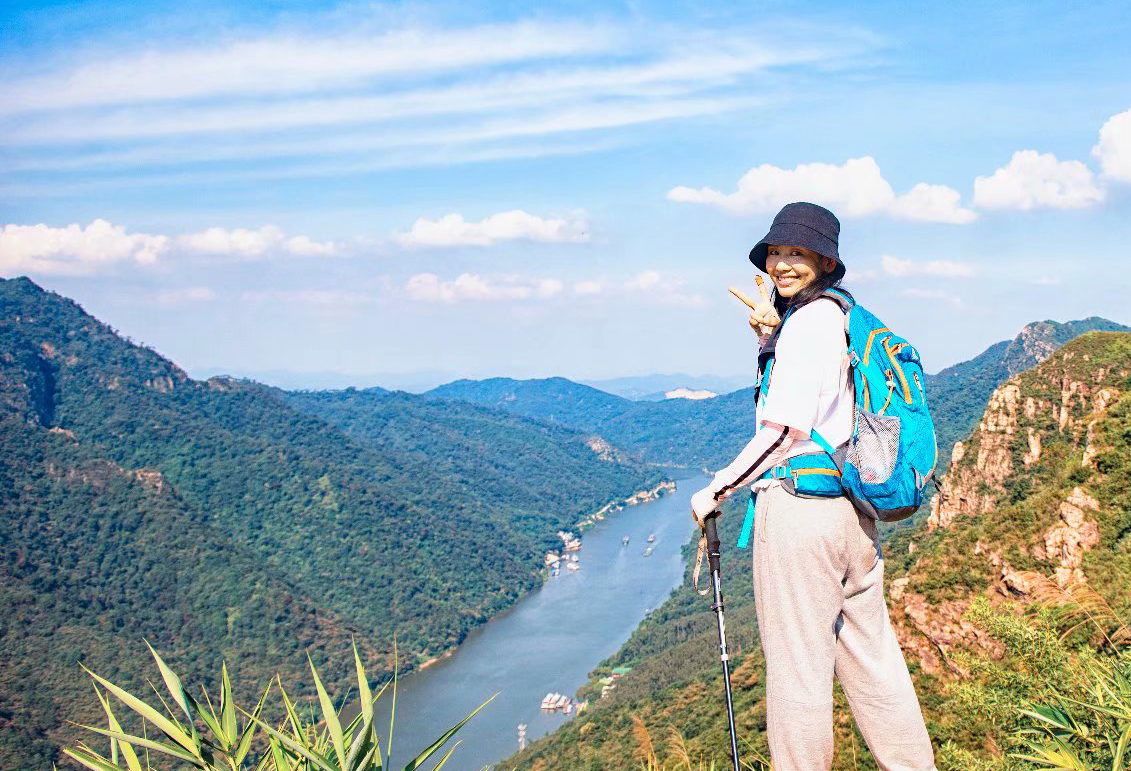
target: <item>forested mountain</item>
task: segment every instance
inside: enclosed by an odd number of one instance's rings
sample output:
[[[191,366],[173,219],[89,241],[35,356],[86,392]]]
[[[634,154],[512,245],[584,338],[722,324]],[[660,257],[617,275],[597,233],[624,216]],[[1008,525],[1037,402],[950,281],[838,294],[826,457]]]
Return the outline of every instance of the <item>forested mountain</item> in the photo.
[[[1131,512],[1126,504],[1131,498],[1131,333],[1091,332],[1067,343],[1034,369],[1012,377],[993,392],[975,432],[957,448],[926,527],[898,533],[886,547],[886,582],[891,616],[917,688],[942,769],[990,768],[1008,749],[1026,700],[1047,693],[1041,689],[1066,679],[1069,671],[1037,671],[1029,665],[1045,651],[1030,648],[1022,657],[1003,656],[1002,646],[969,614],[975,599],[984,598],[1000,610],[1019,610],[1082,579],[1110,605],[1115,617],[1102,616],[1102,625],[1131,617]],[[633,766],[640,733],[632,721],[639,718],[656,738],[655,751],[674,768],[682,756],[664,738],[677,728],[692,758],[704,757],[725,768],[727,737],[714,619],[709,602],[685,585],[643,623],[622,649],[593,673],[598,677],[619,664],[633,667],[606,699],[595,699],[587,712],[502,765],[507,768],[593,770]],[[722,520],[728,630],[739,733],[748,741],[747,757],[757,750],[766,756],[763,661],[757,642],[748,553],[734,549],[744,497],[728,505]],[[835,692],[837,746],[834,770],[875,769],[838,685]],[[1085,618],[1068,641],[1086,653],[1106,641]],[[1092,600],[1093,615],[1104,610]]]
[[[625,482],[625,465],[632,459],[597,436],[583,436],[571,429],[473,404],[435,399],[405,393],[347,389],[343,391],[289,392],[282,396],[298,409],[338,427],[357,440],[365,442],[398,459],[407,472],[424,481],[440,478],[489,510],[501,511],[500,528],[520,524],[521,531],[540,534],[539,548],[561,545],[555,532],[604,504],[610,490]],[[594,463],[595,455],[611,462]]]
[[[430,395],[494,406],[588,431],[596,431],[618,446],[641,453],[647,461],[718,469],[731,461],[754,434],[753,388],[746,388],[706,400],[669,399],[657,402],[631,401],[559,378],[522,381],[502,378],[479,381],[462,380],[433,389]],[[1089,330],[1127,330],[1125,326],[1097,317],[1063,323],[1044,321],[1028,324],[1013,340],[997,343],[970,361],[959,363],[927,378],[928,396],[938,431],[941,467],[945,467],[953,443],[972,431],[992,391],[1009,377],[1039,363],[1064,343]]]
[[[61,721],[85,716],[69,710],[83,697],[74,691],[80,659],[129,686],[146,667],[143,637],[174,659],[188,677],[207,681],[215,676],[218,656],[256,660],[240,672],[299,671],[304,653],[326,648],[344,666],[348,638],[356,634],[388,670],[394,633],[405,667],[456,645],[470,629],[507,606],[539,581],[543,548],[557,542],[555,532],[605,504],[657,483],[661,474],[632,463],[591,436],[482,408],[450,409],[444,417],[433,402],[403,394],[362,393],[362,399],[386,399],[387,430],[350,418],[348,406],[329,407],[332,397],[289,395],[254,383],[221,378],[197,382],[156,352],[130,343],[70,301],[22,279],[0,281],[0,504],[4,520],[0,589],[5,596],[0,677],[0,766],[38,768],[68,730]]]

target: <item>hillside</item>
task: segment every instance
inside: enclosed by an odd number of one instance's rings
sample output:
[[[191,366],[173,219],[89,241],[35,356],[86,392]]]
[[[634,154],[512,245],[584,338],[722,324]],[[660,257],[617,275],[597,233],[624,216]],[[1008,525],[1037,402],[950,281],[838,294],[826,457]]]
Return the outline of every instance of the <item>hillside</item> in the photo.
[[[1131,551],[1127,550],[1131,469],[1131,333],[1090,332],[1064,345],[1036,368],[1012,377],[994,392],[972,437],[958,447],[927,526],[915,532],[899,532],[885,548],[889,610],[913,675],[936,749],[949,742],[987,760],[1005,741],[1004,726],[992,723],[988,712],[963,707],[947,686],[974,677],[959,666],[963,650],[1000,656],[984,632],[962,616],[975,597],[984,596],[997,605],[1022,608],[1033,594],[1022,570],[1038,571],[1061,583],[1082,576],[1126,618],[1131,611]],[[593,673],[599,677],[619,665],[633,667],[606,699],[596,699],[586,713],[503,764],[524,769],[568,768],[578,771],[630,766],[634,761],[633,717],[641,718],[656,739],[658,755],[676,760],[665,740],[676,727],[694,758],[702,756],[725,765],[726,730],[710,602],[683,586],[639,628],[627,644]],[[744,500],[731,503],[723,517],[728,633],[732,649],[738,727],[752,748],[765,754],[764,666],[756,641],[748,554],[732,548]],[[836,692],[838,741],[834,769],[875,769],[838,688]],[[947,750],[939,759],[939,769],[959,771]]]
[[[422,479],[441,477],[487,509],[498,510],[500,528],[519,523],[523,531],[540,534],[539,549],[559,546],[556,531],[603,505],[609,490],[624,482],[625,463],[632,463],[628,455],[596,436],[581,435],[572,429],[468,403],[426,398],[405,393],[347,389],[343,391],[289,392],[282,397],[292,406],[343,430],[348,435],[394,457],[410,473]]]
[[[0,452],[3,456],[4,559],[2,571],[6,621],[0,668],[5,695],[0,727],[10,766],[30,766],[29,757],[43,757],[68,711],[83,656],[111,674],[147,671],[144,636],[194,679],[214,678],[218,654],[241,657],[258,645],[260,668],[245,667],[252,674],[301,666],[304,651],[327,647],[343,667],[349,636],[365,640],[387,672],[395,633],[405,668],[441,653],[539,582],[543,549],[557,542],[555,532],[607,503],[658,482],[660,474],[611,456],[607,444],[575,432],[479,408],[473,418],[489,446],[532,449],[506,457],[462,436],[463,427],[440,421],[435,406],[406,395],[389,396],[400,431],[389,444],[358,437],[296,408],[283,393],[251,382],[219,378],[198,382],[152,350],[129,343],[74,303],[23,279],[0,281]],[[50,655],[28,655],[49,640]]]

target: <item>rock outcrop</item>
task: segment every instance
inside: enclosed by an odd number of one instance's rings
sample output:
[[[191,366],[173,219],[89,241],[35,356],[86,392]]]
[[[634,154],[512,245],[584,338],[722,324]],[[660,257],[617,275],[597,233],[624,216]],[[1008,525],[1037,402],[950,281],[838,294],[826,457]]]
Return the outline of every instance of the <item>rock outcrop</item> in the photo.
[[[1126,392],[1131,385],[1131,334],[1102,332],[1087,334],[1047,356],[1039,339],[1033,338],[1027,354],[1046,357],[1043,365],[1014,376],[995,390],[973,435],[956,444],[941,490],[933,502],[927,528],[906,574],[894,579],[888,586],[892,621],[907,657],[918,661],[924,671],[944,676],[961,674],[949,653],[993,644],[962,616],[976,595],[985,595],[993,603],[1026,603],[1054,584],[1064,589],[1088,581],[1088,551],[1103,547],[1103,521],[1120,515],[1098,493],[1114,451],[1124,453],[1127,447],[1113,447],[1131,433]]]

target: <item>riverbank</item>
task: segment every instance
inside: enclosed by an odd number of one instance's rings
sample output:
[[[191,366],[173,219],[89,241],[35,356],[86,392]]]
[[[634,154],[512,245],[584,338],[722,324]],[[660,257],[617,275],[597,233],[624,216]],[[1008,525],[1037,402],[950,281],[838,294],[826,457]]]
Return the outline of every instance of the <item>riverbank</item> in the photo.
[[[611,515],[630,507],[655,501],[678,490],[676,480],[664,478],[654,486],[635,491],[627,497],[609,502],[596,511],[581,518],[574,524],[573,529],[581,533],[604,521]],[[542,584],[531,587],[515,600],[515,605],[540,588],[547,580],[557,574],[551,565],[556,564],[558,555],[551,551],[545,556],[541,572]],[[454,646],[416,663],[406,674],[423,670],[453,655],[465,643],[466,637]],[[509,612],[513,605],[502,610],[493,616],[484,620],[481,625],[489,624],[494,619]],[[558,534],[563,537],[564,545],[569,545],[571,533],[562,531]],[[580,541],[575,547],[562,550],[575,551],[581,547]],[[472,634],[476,629],[471,629],[468,634]],[[555,559],[551,560],[551,554]]]
[[[459,768],[477,768],[496,763],[518,750],[517,726],[526,725],[526,739],[531,742],[577,718],[560,712],[541,711],[541,703],[547,693],[574,694],[589,681],[589,673],[628,640],[649,609],[659,607],[684,577],[683,547],[693,530],[687,512],[690,493],[699,488],[699,477],[681,477],[642,491],[638,503],[594,523],[586,534],[577,572],[564,570],[519,600],[515,605],[473,631],[455,651],[438,657],[431,665],[400,680],[398,687],[394,767],[410,761],[409,753],[431,743],[449,725],[454,724],[497,692],[498,696],[459,733],[460,746],[451,759]],[[642,548],[651,534],[655,535],[652,555],[643,556]]]
[[[592,526],[610,514],[622,510],[627,507],[656,500],[661,496],[675,491],[677,487],[676,482],[670,479],[660,481],[654,488],[637,491],[627,498],[617,501],[610,502],[597,511],[580,520],[574,527],[581,531]]]

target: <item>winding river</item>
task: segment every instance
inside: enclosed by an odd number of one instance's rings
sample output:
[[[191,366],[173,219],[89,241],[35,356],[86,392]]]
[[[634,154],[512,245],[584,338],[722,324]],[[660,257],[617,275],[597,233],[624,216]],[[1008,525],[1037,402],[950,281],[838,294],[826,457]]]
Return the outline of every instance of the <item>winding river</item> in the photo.
[[[550,732],[572,717],[540,710],[540,701],[549,691],[573,696],[595,665],[615,652],[627,639],[649,609],[658,607],[683,578],[682,546],[692,535],[689,498],[708,478],[686,470],[675,475],[678,490],[655,501],[626,508],[585,532],[577,572],[564,569],[501,615],[473,632],[452,655],[404,679],[398,686],[391,769],[401,769],[416,754],[492,695],[499,694],[454,737],[459,743],[445,769],[473,771],[495,763],[517,751],[517,725],[525,723],[528,742]],[[384,735],[390,706],[387,692],[383,698],[385,719],[380,724]],[[654,547],[650,556],[643,556],[646,546]],[[650,533],[655,535],[654,544],[645,543]]]

